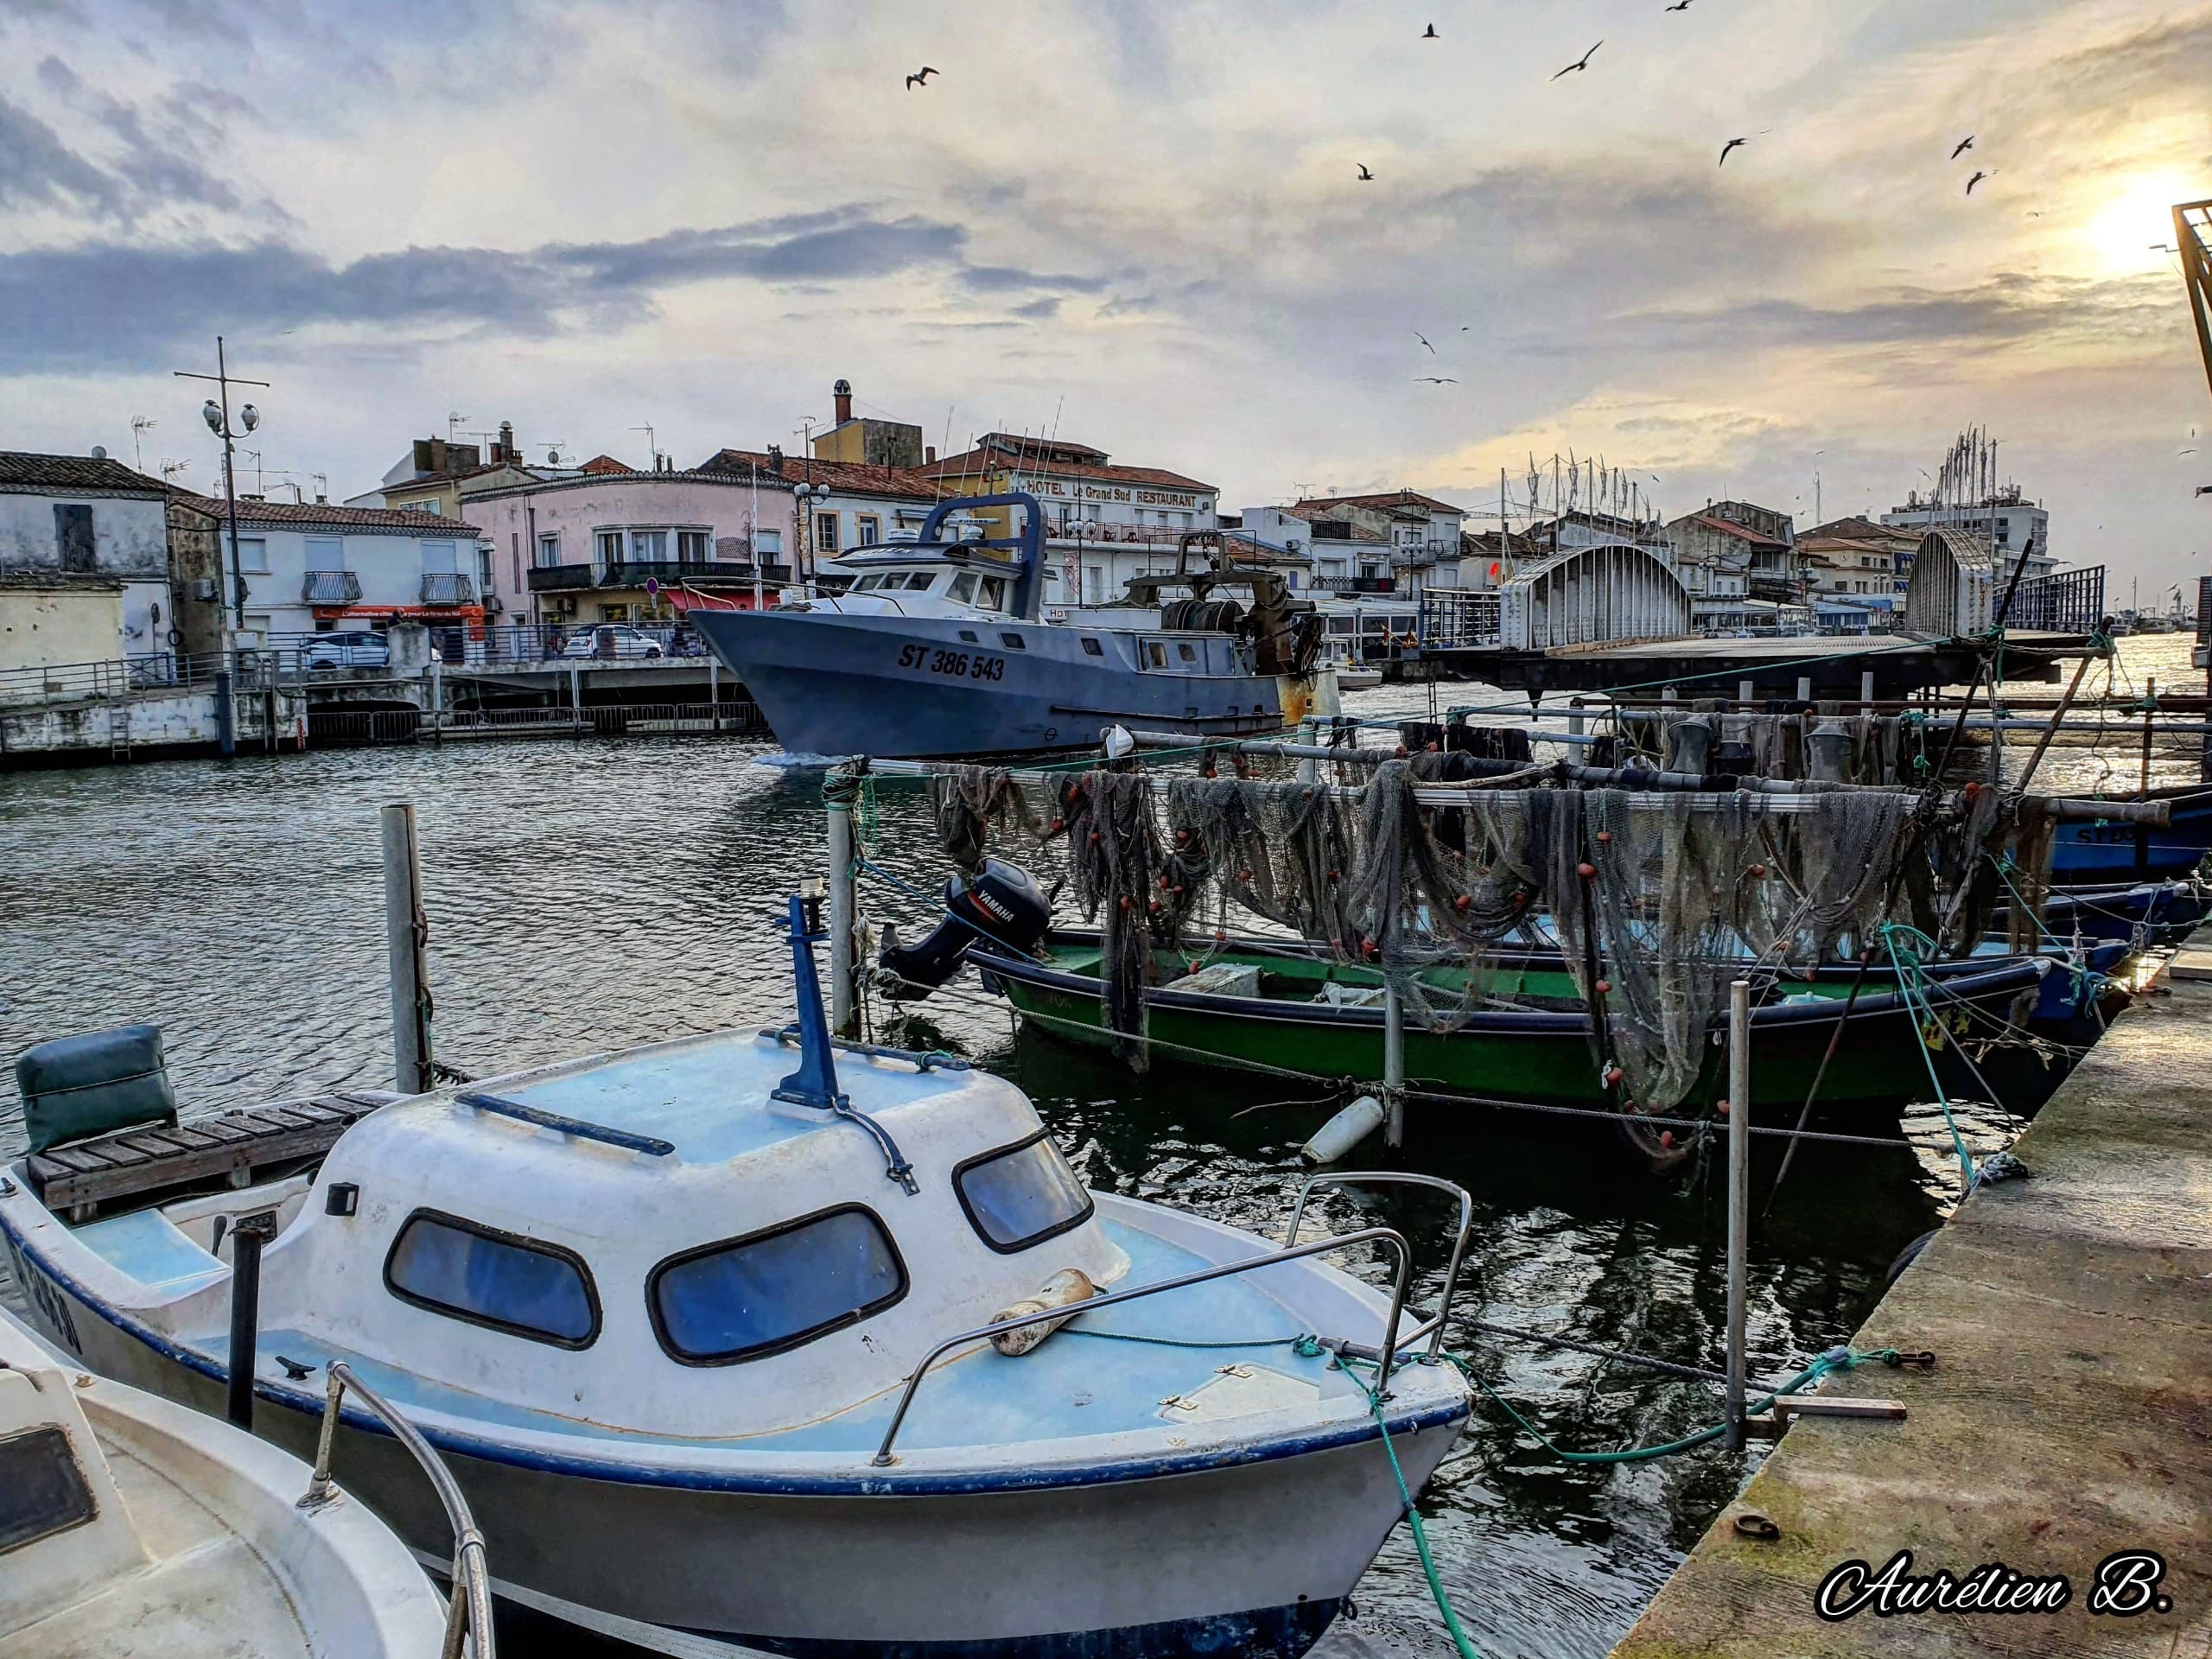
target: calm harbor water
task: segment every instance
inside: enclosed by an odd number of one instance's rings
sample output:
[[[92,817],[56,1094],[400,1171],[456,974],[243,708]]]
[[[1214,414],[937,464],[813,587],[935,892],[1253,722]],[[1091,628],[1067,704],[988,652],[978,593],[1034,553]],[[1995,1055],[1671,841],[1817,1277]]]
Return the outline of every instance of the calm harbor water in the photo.
[[[139,1020],[159,1022],[187,1115],[332,1086],[390,1081],[377,807],[410,799],[420,812],[439,1057],[478,1075],[635,1042],[789,1017],[788,953],[771,922],[793,883],[823,868],[819,775],[756,765],[762,746],[692,739],[368,750],[0,776],[0,1056],[49,1036]],[[1718,1365],[1722,1333],[1722,1200],[1714,1180],[1653,1176],[1604,1129],[1539,1118],[1415,1109],[1403,1162],[1468,1186],[1478,1207],[1461,1312],[1492,1322]],[[1421,1503],[1446,1582],[1478,1646],[1495,1659],[1584,1659],[1609,1649],[1746,1474],[1749,1464],[1715,1447],[1650,1464],[1602,1467],[1562,1464],[1487,1406]],[[1279,1229],[1299,1174],[1296,1149],[1329,1110],[1281,1079],[1244,1082],[1160,1065],[1140,1079],[1099,1056],[1022,1034],[969,977],[882,1034],[963,1050],[1026,1088],[1088,1181],[1260,1230]],[[1779,1377],[1852,1332],[1879,1295],[1887,1263],[1943,1213],[1957,1179],[1936,1117],[1910,1114],[1916,1152],[1808,1147],[1752,1241],[1751,1338],[1758,1373]],[[1718,1392],[1462,1329],[1451,1344],[1561,1446],[1590,1450],[1669,1440],[1718,1418]],[[1408,1534],[1396,1532],[1325,1653],[1448,1656]],[[944,879],[918,788],[882,786],[877,861],[925,891]],[[1388,1219],[1416,1240],[1424,1297],[1441,1284],[1446,1209],[1441,1202],[1338,1197],[1325,1207],[1337,1227]],[[2181,690],[2186,641],[2128,641],[2129,668]],[[912,938],[923,907],[894,887],[866,881],[866,904]],[[1427,691],[1407,687],[1360,695],[1362,713],[1420,713]],[[22,1146],[13,1077],[0,1082],[0,1156]],[[2103,761],[2060,752],[2058,778],[2087,783]],[[2003,1143],[2003,1119],[1968,1116],[1975,1149]],[[1253,1526],[1330,1525],[1326,1515],[1268,1515]],[[1444,702],[1478,701],[1470,687],[1444,687]]]

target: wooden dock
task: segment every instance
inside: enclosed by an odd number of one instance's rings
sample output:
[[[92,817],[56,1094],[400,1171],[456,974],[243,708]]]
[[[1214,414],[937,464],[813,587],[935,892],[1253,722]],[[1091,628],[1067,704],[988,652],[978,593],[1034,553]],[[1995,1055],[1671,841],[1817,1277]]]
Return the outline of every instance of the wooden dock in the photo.
[[[2210,929],[2171,965],[2164,992],[2138,1000],[2044,1108],[2015,1149],[2031,1176],[1979,1191],[1929,1245],[1853,1339],[1854,1348],[1936,1351],[1931,1372],[1864,1366],[1829,1385],[1835,1394],[1892,1398],[1909,1408],[1906,1421],[1799,1421],[1615,1650],[1613,1659],[1776,1659],[1848,1655],[2202,1658],[2212,1654],[2212,953]],[[2026,1575],[2066,1574],[2073,1594],[2059,1612],[1860,1612],[1839,1623],[1815,1615],[1815,1591],[1832,1569],[1855,1559],[1878,1571],[1900,1548],[1912,1551],[1911,1573],[1967,1575],[1993,1561]],[[2170,1605],[2132,1618],[2088,1611],[2100,1564],[2121,1551],[2156,1551],[2168,1569],[2158,1592]]]

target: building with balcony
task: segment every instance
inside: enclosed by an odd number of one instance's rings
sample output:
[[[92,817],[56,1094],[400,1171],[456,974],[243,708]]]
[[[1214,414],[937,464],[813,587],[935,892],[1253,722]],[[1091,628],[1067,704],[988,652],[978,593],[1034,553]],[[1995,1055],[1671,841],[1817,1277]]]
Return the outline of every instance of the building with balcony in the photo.
[[[1777,604],[1802,605],[1808,588],[1791,515],[1740,501],[1723,501],[1669,522],[1662,532],[1675,569],[1693,599],[1753,598]]]
[[[966,452],[924,464],[919,474],[950,497],[1026,492],[1038,500],[1046,518],[1047,560],[1045,600],[1047,604],[1103,605],[1118,601],[1133,576],[1172,571],[1185,533],[1218,530],[1218,487],[1166,469],[1114,463],[1107,452],[1079,442],[995,432],[984,435]],[[1003,533],[1006,511],[994,509],[981,514]]]
[[[1862,517],[1849,517],[1815,527],[1799,535],[1796,548],[1805,561],[1810,593],[1815,596],[1847,596],[1876,610],[1900,609],[1921,532],[1877,524]]]
[[[1408,592],[1417,594],[1433,588],[1457,588],[1462,585],[1461,539],[1466,518],[1465,509],[1409,489],[1376,493],[1306,498],[1281,511],[1303,518],[1309,526],[1317,556],[1325,544],[1367,545],[1369,537],[1381,543],[1389,575]]]
[[[484,564],[474,532],[454,520],[429,512],[266,500],[248,495],[237,500],[237,563],[246,589],[241,644],[293,644],[285,636],[383,625],[403,619],[478,632],[484,623]],[[179,492],[175,500],[200,521],[213,520],[226,599],[232,564],[226,503]]]
[[[460,502],[470,495],[538,480],[579,475],[579,468],[552,462],[534,466],[523,461],[512,423],[504,422],[487,448],[435,436],[415,440],[406,454],[387,471],[377,489],[346,499],[345,505],[426,512],[447,518],[460,518]]]
[[[2010,484],[1970,501],[1941,504],[1910,492],[1906,503],[1881,515],[1880,526],[1912,532],[1915,546],[1930,528],[1946,527],[1958,530],[1993,544],[1999,583],[2006,582],[2024,552],[2028,557],[2021,578],[2027,580],[2050,574],[2057,562],[2051,556],[2049,512],[2038,503],[2028,501],[2018,484]],[[1909,579],[1911,560],[1909,555],[1898,572],[1899,588]]]
[[[757,582],[766,604],[797,577],[791,557],[796,538],[794,486],[778,475],[699,471],[587,472],[572,478],[535,480],[471,496],[461,503],[462,518],[474,531],[488,577],[490,600],[508,623],[558,624],[666,619],[675,609],[662,592],[680,585],[749,605]]]
[[[854,549],[887,542],[902,531],[917,531],[931,507],[947,493],[937,481],[912,468],[854,461],[786,455],[779,445],[758,451],[725,448],[699,464],[698,472],[749,482],[755,474],[793,493],[797,510],[798,543],[793,562],[804,580],[817,574],[822,565]],[[882,423],[849,422],[836,429]]]

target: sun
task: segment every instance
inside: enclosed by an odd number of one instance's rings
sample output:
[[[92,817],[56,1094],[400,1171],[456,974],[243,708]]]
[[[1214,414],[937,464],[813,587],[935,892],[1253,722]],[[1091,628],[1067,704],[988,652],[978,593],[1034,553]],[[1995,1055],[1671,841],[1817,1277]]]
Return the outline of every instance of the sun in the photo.
[[[2190,181],[2177,173],[2162,172],[2131,175],[2118,181],[2084,225],[2081,242],[2101,273],[2114,275],[2156,269],[2168,256],[2155,251],[2157,245],[2171,243],[2173,235],[2171,209],[2175,203],[2194,199]]]

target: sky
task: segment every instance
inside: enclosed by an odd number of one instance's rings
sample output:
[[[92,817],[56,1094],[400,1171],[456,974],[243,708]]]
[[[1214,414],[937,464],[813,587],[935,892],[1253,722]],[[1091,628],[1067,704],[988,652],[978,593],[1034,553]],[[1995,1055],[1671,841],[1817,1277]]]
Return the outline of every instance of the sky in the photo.
[[[220,482],[195,383],[221,333],[264,418],[240,480],[367,491],[416,436],[514,426],[527,453],[646,460],[650,444],[689,467],[724,446],[797,448],[846,377],[863,412],[916,423],[941,450],[990,429],[1050,432],[1220,486],[1224,510],[1312,493],[1413,486],[1494,514],[1501,482],[1559,453],[1602,456],[1671,517],[1726,496],[1826,518],[1897,505],[1965,426],[1990,429],[2004,470],[2052,510],[2052,554],[2154,592],[2211,569],[2212,404],[2170,241],[2171,203],[2212,197],[2212,0],[1614,0],[941,4],[916,0],[523,5],[257,0],[0,0],[0,448],[109,452],[207,490]]]

